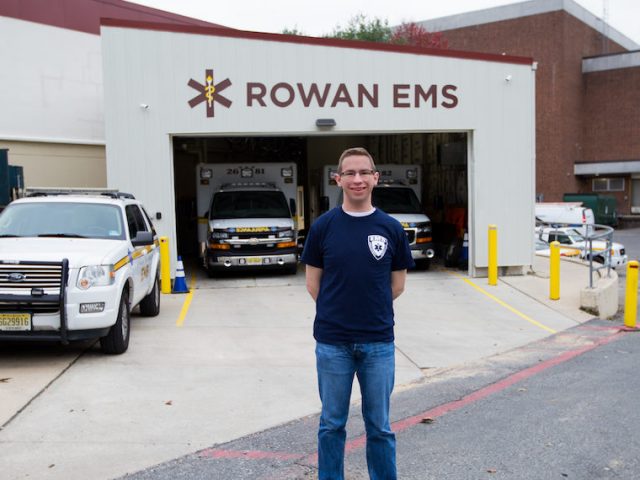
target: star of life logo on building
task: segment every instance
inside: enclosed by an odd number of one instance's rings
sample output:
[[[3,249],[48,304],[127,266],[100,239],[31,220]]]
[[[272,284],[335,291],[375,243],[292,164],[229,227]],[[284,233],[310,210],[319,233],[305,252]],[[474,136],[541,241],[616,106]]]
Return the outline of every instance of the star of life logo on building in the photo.
[[[188,86],[199,92],[199,94],[188,102],[191,108],[193,108],[203,102],[206,102],[206,117],[215,117],[214,107],[216,102],[227,108],[231,106],[232,102],[219,93],[228,87],[233,83],[228,78],[216,84],[214,82],[213,68],[205,70],[205,83],[202,84],[193,79],[189,79]]]
[[[378,235],[368,235],[368,243],[369,249],[372,254],[377,261],[384,257],[387,249],[388,243],[387,239],[385,237]]]

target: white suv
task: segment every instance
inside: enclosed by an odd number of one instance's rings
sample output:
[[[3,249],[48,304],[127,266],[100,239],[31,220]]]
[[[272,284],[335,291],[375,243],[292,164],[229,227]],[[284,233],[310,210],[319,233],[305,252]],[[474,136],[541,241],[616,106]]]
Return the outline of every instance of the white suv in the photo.
[[[130,311],[139,304],[141,315],[156,316],[160,311],[159,270],[159,251],[157,237],[151,221],[139,202],[131,195],[115,191],[83,192],[72,190],[40,190],[11,203],[0,215],[0,340],[57,340],[64,344],[77,339],[99,338],[104,353],[119,354],[127,351],[130,334]]]
[[[566,256],[578,256],[583,259],[589,260],[590,255],[596,263],[605,263],[607,252],[607,242],[604,240],[592,240],[592,254],[588,250],[588,243],[579,228],[567,227],[536,227],[536,234],[540,240],[548,244],[554,241],[558,241],[563,249],[560,251],[568,252],[570,247],[578,251],[578,255],[572,255],[565,253]],[[625,250],[624,245],[615,242],[611,242],[610,249],[610,259],[612,268],[620,267],[626,265],[628,260]]]

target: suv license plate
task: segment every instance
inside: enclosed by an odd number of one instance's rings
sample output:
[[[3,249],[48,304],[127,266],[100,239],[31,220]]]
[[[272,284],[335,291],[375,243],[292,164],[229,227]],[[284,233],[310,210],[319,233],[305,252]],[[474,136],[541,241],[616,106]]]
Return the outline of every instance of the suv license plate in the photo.
[[[31,330],[31,313],[0,313],[0,331],[27,331]]]
[[[246,260],[248,265],[249,264],[260,264],[262,263],[262,259],[259,257],[249,257]]]

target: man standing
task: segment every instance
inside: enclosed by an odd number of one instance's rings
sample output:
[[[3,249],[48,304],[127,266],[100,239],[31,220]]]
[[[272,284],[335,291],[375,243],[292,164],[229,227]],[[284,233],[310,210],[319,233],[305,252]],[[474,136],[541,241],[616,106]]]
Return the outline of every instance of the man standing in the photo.
[[[395,370],[393,300],[403,293],[407,269],[414,265],[406,235],[399,222],[372,206],[372,191],[380,178],[371,156],[364,148],[350,148],[343,152],[339,161],[336,181],[343,191],[343,204],[320,216],[310,228],[301,260],[306,264],[306,282],[308,291],[317,304],[314,330],[318,383],[322,407],[318,436],[319,480],[344,480],[344,456],[347,422],[353,377],[357,375],[362,397],[362,411],[367,435],[366,452],[369,475],[372,480],[396,480],[395,436],[390,427],[389,410]]]

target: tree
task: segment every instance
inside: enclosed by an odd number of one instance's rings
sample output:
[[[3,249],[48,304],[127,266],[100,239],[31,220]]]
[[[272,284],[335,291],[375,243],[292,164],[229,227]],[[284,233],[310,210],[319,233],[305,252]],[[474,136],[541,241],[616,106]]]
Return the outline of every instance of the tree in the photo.
[[[392,33],[392,29],[388,26],[388,21],[377,18],[370,20],[364,15],[360,13],[351,18],[344,29],[339,24],[328,37],[350,40],[360,40],[367,41],[388,43]]]
[[[357,40],[415,46],[423,48],[448,48],[448,42],[441,32],[430,33],[422,26],[412,22],[403,22],[399,27],[393,28],[389,26],[388,21],[377,18],[370,20],[361,12],[350,19],[346,27],[336,26],[331,34],[324,36],[328,38],[336,38],[348,40]],[[295,26],[291,28],[285,28],[281,33],[292,35],[306,35]]]
[[[425,48],[448,48],[448,42],[441,32],[430,33],[424,27],[412,22],[410,23],[403,23],[398,27],[394,29],[390,39],[390,43],[402,45],[410,45]]]
[[[360,40],[395,44],[400,45],[409,45],[424,48],[448,48],[448,42],[441,32],[432,33],[427,31],[424,27],[412,22],[403,22],[399,27],[393,28],[389,27],[388,21],[377,18],[370,20],[363,14],[358,14],[351,18],[345,28],[341,28],[339,24],[328,37],[352,40]]]
[[[295,25],[295,26],[291,28],[287,27],[284,28],[281,33],[284,34],[289,35],[306,36],[306,34]]]

